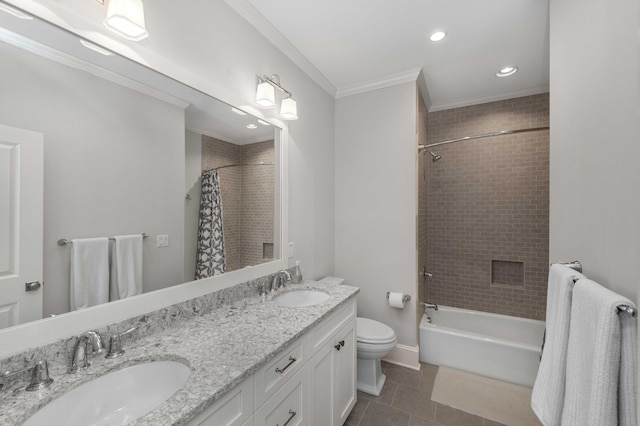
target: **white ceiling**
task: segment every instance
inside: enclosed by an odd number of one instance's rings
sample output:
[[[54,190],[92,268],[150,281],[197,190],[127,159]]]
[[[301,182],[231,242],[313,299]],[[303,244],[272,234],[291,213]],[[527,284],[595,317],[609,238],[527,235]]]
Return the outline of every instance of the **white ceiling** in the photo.
[[[430,109],[434,110],[509,98],[548,91],[549,73],[548,0],[277,0],[246,0],[256,9],[235,7],[244,15],[259,12],[261,19],[248,19],[254,24],[267,21],[287,40],[279,46],[286,52],[296,49],[310,64],[317,69],[316,78],[328,90],[338,97],[390,84],[422,69],[430,101]],[[520,71],[511,77],[499,78],[494,74],[506,65],[517,65]],[[437,29],[444,29],[449,34],[442,42],[432,43],[428,36]],[[274,29],[257,28],[264,33]]]

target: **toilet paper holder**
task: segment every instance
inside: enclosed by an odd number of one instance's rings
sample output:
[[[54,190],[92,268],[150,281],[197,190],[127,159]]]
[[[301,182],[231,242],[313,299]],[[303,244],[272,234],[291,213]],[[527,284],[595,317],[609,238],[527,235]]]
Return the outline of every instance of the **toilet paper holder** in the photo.
[[[406,295],[403,295],[402,302],[405,303],[411,300],[411,297],[412,296],[404,294]],[[389,290],[387,293],[386,291],[386,299],[389,299],[390,294]]]

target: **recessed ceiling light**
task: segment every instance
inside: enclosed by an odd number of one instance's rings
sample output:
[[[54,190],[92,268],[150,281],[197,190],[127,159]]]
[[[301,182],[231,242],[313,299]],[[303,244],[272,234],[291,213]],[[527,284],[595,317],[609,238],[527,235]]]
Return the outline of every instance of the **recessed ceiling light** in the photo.
[[[432,33],[430,37],[430,40],[433,42],[437,42],[442,40],[446,37],[447,33],[444,31],[437,31],[433,33]]]
[[[259,119],[258,119],[258,122],[263,125],[268,126],[271,124],[263,120]]]
[[[252,124],[248,124],[246,127],[249,129],[256,129],[258,126],[256,124],[250,123]]]
[[[509,76],[514,74],[518,71],[518,67],[516,66],[508,66],[503,68],[499,71],[496,74],[497,77],[504,77]]]
[[[245,112],[234,107],[232,107],[231,110],[235,113],[239,115],[248,115]]]

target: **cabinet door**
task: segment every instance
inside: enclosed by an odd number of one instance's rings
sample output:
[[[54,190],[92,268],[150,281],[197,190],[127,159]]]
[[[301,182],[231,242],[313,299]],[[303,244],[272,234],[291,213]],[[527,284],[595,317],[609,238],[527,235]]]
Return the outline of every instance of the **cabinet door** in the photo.
[[[224,395],[211,406],[187,423],[188,426],[237,426],[244,425],[250,419],[253,412],[253,376],[250,377]],[[252,421],[247,424],[251,425]]]
[[[345,325],[338,333],[336,339],[338,346],[334,347],[334,404],[333,410],[334,416],[333,426],[343,425],[356,402],[357,383],[356,378],[356,322],[355,318]]]
[[[303,369],[299,371],[287,382],[266,402],[254,413],[254,426],[308,426],[308,398],[309,394],[307,374],[307,370]]]
[[[333,341],[322,347],[314,357],[310,361],[307,367],[310,379],[310,409],[309,413],[310,425],[321,426],[329,426],[333,425],[334,383],[335,383],[334,374],[335,350]]]

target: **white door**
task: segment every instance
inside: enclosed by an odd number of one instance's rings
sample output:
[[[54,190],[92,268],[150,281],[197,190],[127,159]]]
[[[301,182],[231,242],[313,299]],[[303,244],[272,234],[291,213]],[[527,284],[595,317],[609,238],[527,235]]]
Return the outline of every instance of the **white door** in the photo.
[[[43,135],[36,132],[0,125],[0,329],[42,318],[43,308],[43,287],[37,283],[42,283],[43,261]]]

